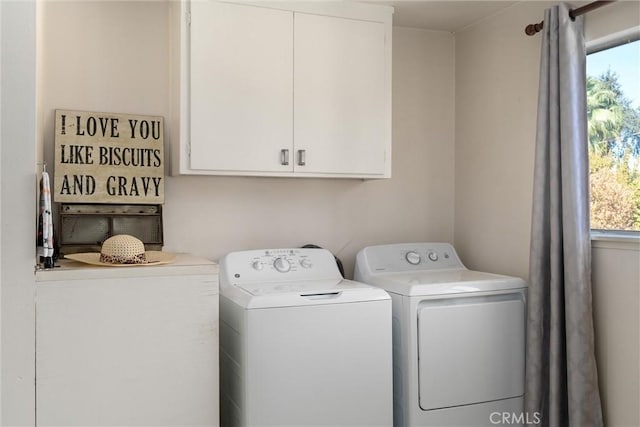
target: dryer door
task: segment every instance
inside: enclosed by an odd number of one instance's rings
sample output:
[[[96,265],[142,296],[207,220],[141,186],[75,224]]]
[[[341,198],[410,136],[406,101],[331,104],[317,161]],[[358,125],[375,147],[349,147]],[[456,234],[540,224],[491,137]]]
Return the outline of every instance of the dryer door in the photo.
[[[525,308],[524,293],[516,293],[485,296],[427,300],[421,302],[418,309],[419,394],[420,408],[426,410],[478,403],[519,396],[524,394]]]

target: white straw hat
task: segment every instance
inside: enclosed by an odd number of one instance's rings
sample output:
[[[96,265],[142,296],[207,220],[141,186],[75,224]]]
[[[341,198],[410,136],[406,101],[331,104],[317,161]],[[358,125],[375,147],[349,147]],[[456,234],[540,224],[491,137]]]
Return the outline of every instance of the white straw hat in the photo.
[[[68,254],[65,258],[99,266],[141,266],[165,264],[171,263],[174,259],[174,255],[166,252],[158,251],[145,251],[143,242],[133,236],[123,234],[110,237],[103,242],[100,252]]]

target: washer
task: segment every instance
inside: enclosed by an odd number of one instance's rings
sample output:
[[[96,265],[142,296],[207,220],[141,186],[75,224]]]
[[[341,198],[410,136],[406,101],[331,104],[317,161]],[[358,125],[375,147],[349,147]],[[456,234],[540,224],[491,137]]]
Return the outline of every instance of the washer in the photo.
[[[393,308],[394,410],[394,426],[491,426],[502,421],[505,415],[510,420],[523,416],[526,302],[527,286],[523,279],[468,270],[462,263],[451,245],[444,243],[415,243],[367,247],[359,252],[356,259],[354,279],[383,288],[391,295]]]
[[[321,249],[270,249],[230,253],[220,260],[220,320],[221,426],[390,426],[393,420],[391,299],[383,289],[343,279],[331,252]]]

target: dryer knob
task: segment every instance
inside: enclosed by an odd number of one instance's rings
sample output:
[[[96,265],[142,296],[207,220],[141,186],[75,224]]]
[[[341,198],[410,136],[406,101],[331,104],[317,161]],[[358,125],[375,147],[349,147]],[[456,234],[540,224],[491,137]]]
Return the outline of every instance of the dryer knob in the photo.
[[[312,263],[309,259],[305,258],[304,258],[300,260],[300,264],[302,267],[307,269],[312,267]]]
[[[280,257],[276,259],[275,259],[273,263],[274,268],[278,271],[282,273],[285,273],[291,270],[291,266],[288,260],[284,258]]]
[[[410,251],[406,253],[405,258],[410,264],[414,265],[418,265],[421,261],[421,257],[417,252],[413,251]]]
[[[431,261],[435,262],[438,261],[438,254],[435,252],[429,252],[428,257]]]
[[[252,263],[252,266],[254,269],[259,271],[263,269],[263,265],[261,261],[259,260],[257,260]]]

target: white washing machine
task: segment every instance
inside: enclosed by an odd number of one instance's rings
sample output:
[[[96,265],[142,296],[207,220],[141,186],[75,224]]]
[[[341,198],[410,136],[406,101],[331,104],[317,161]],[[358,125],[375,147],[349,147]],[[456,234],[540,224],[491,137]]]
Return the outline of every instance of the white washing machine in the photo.
[[[394,426],[491,426],[501,422],[506,413],[510,420],[518,420],[523,410],[525,361],[526,284],[523,279],[468,270],[464,266],[451,245],[444,243],[416,243],[366,247],[357,254],[354,279],[378,286],[391,294],[393,309],[394,410]]]
[[[342,279],[332,253],[322,249],[273,249],[229,253],[220,260],[220,324],[221,426],[390,426],[393,420],[391,302],[389,295],[382,289]]]

